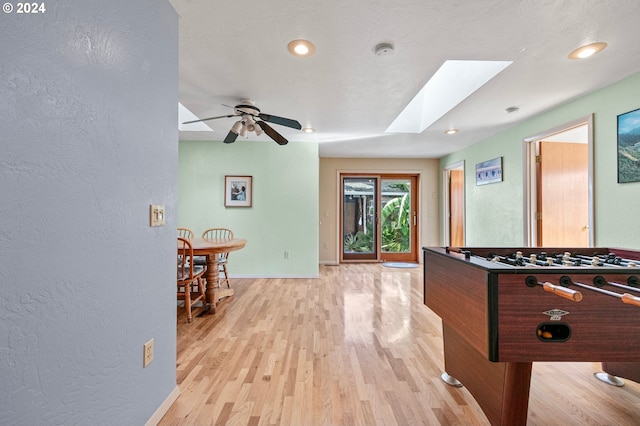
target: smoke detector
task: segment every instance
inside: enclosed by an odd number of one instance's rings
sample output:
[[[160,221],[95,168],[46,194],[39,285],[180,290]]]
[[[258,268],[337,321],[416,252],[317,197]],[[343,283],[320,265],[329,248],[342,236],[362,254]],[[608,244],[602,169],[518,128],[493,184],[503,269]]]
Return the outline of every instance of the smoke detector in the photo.
[[[380,56],[385,56],[393,54],[394,50],[394,48],[392,44],[388,43],[379,43],[379,44],[375,46],[374,51],[375,55]]]

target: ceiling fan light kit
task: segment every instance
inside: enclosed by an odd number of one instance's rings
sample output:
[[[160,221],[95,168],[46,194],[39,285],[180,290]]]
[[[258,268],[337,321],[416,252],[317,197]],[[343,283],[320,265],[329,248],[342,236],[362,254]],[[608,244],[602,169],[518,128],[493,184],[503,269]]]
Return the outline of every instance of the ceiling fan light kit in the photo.
[[[242,99],[239,104],[234,107],[234,114],[218,116],[185,122],[182,124],[187,124],[222,118],[239,117],[241,118],[234,124],[224,140],[223,143],[233,143],[239,135],[245,137],[250,132],[254,132],[259,137],[263,132],[280,145],[286,145],[289,141],[271,127],[267,122],[301,130],[302,126],[298,121],[291,119],[273,115],[261,113],[260,109],[256,107],[254,101],[247,99]]]
[[[230,131],[238,135],[241,133],[244,127],[242,122],[243,121],[239,120],[233,125]]]

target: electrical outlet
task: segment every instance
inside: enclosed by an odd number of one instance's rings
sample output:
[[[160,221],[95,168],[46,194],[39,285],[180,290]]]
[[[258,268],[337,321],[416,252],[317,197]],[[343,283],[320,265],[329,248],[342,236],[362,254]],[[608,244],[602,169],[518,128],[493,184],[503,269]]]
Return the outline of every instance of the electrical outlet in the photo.
[[[285,259],[289,259],[289,253],[288,251],[284,251],[284,257]]]
[[[144,344],[143,355],[143,368],[147,367],[153,360],[154,354],[154,339],[150,340]]]

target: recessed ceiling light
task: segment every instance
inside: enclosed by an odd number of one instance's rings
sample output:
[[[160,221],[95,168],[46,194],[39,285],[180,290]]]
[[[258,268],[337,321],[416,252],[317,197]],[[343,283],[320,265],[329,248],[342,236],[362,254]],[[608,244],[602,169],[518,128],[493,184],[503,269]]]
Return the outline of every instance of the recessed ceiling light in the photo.
[[[315,46],[310,41],[302,39],[297,39],[290,42],[287,47],[290,53],[296,56],[311,56],[315,51]]]
[[[568,58],[571,59],[584,59],[590,57],[606,48],[608,43],[602,42],[596,42],[589,44],[585,45],[578,48],[569,53]]]
[[[310,127],[306,127],[301,130],[306,133],[311,133],[315,132],[315,129]]]
[[[446,129],[444,133],[448,135],[452,135],[458,133],[459,130],[457,129],[451,128],[453,129]]]

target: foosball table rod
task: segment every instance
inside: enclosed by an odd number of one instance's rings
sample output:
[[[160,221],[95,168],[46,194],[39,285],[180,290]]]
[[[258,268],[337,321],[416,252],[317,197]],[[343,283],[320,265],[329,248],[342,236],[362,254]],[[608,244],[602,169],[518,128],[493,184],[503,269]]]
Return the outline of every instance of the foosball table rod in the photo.
[[[571,285],[575,285],[581,288],[607,295],[621,299],[623,303],[632,305],[640,307],[640,298],[627,293],[622,294],[603,289],[582,283],[576,282],[566,275],[560,278],[560,283],[563,287]]]
[[[532,276],[528,276],[525,280],[526,286],[533,287],[537,285],[542,286],[545,291],[550,292],[556,295],[576,302],[580,302],[583,298],[582,293],[578,291],[561,286],[555,285],[549,282],[540,282],[536,277]]]

